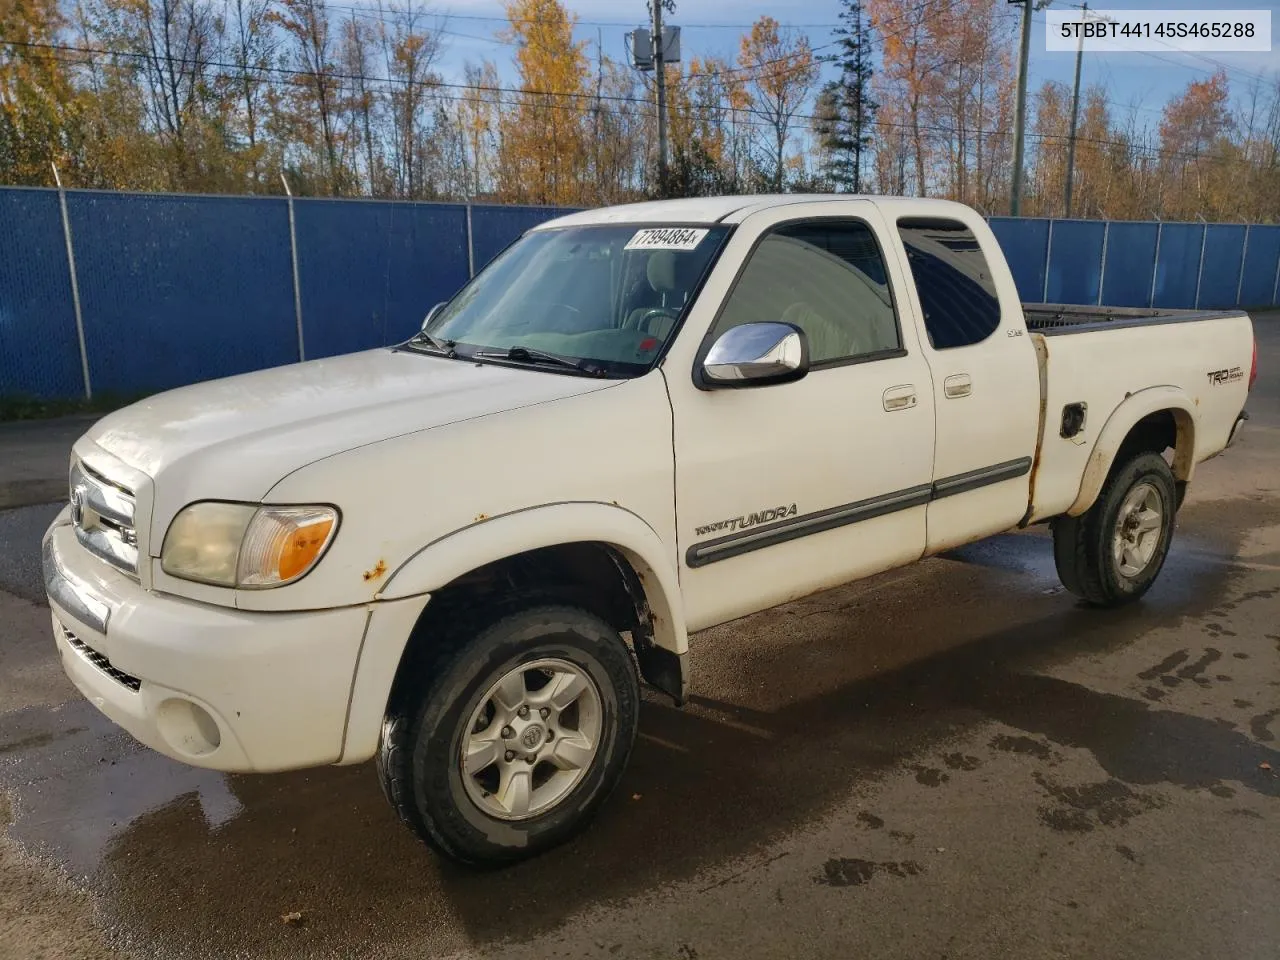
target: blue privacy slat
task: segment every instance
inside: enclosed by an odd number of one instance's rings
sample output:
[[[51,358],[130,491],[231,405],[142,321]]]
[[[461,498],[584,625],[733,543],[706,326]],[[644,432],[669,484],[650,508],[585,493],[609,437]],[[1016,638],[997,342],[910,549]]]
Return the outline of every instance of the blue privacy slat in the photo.
[[[1148,307],[1155,260],[1158,224],[1113,222],[1109,225],[1102,289],[1102,304],[1114,306]]]
[[[1205,240],[1203,268],[1201,273],[1199,307],[1210,309],[1232,307],[1236,305],[1246,228],[1242,225],[1209,224]]]
[[[574,211],[565,208],[545,207],[513,207],[477,205],[472,207],[472,221],[474,262],[476,273],[495,256],[525,231],[538,224]]]
[[[83,395],[83,383],[65,245],[57,194],[54,190],[0,188],[0,395],[28,395],[43,398],[65,398]]]
[[[1051,303],[1094,304],[1098,301],[1100,270],[1105,224],[1099,221],[1057,220],[1053,222],[1048,269],[1048,285],[1046,301]]]
[[[352,352],[403,340],[417,330],[433,304],[451,297],[468,278],[465,236],[465,209],[463,205],[309,199],[295,200],[300,285],[307,358],[314,358]]]
[[[1046,254],[1049,235],[1048,221],[1036,219],[992,218],[989,224],[998,241],[1013,274],[1020,298],[1023,302],[1043,302]]]
[[[297,360],[297,337],[286,200],[282,198],[136,194],[68,191],[92,380],[98,393],[143,393]],[[295,201],[301,295],[307,357],[320,357],[396,342],[412,334],[432,305],[456,292],[469,276],[466,207],[458,204],[302,199]],[[0,187],[0,395],[28,394],[46,398],[77,398],[83,387],[57,190]],[[1049,301],[1098,303],[1103,231],[1108,231],[1101,303],[1143,307],[1151,296],[1156,224],[1053,221],[995,217],[988,220],[1026,302]],[[1276,267],[1280,257],[1280,225],[1249,227],[1209,225],[1200,294],[1201,307],[1244,305],[1258,308],[1275,302]],[[1153,294],[1155,307],[1190,308],[1195,302],[1204,226],[1174,223],[1161,226]],[[477,271],[528,228],[572,209],[478,205],[472,207],[472,254]]]
[[[1162,225],[1156,275],[1154,306],[1178,309],[1194,308],[1200,255],[1204,228],[1198,224],[1181,224],[1167,223]]]
[[[96,390],[130,393],[154,391],[286,363],[297,359],[286,202],[263,198],[68,192],[68,202],[74,240],[91,378]]]
[[[1254,225],[1250,229],[1244,261],[1244,272],[1240,296],[1241,306],[1259,306],[1273,303],[1276,292],[1277,265],[1280,260],[1280,226],[1262,226]]]

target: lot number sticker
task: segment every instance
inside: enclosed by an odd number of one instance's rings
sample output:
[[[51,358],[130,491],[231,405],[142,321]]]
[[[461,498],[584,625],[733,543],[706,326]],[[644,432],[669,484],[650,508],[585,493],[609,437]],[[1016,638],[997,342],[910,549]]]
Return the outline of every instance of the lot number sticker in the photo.
[[[695,249],[708,233],[708,229],[680,228],[653,228],[639,230],[625,246],[625,250],[668,250],[689,251]]]

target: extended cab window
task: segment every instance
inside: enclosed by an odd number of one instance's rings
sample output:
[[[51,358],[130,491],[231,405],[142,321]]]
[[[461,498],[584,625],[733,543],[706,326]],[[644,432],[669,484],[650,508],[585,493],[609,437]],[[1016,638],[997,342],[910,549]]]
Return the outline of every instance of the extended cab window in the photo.
[[[1000,324],[1000,307],[989,266],[974,234],[963,223],[942,219],[907,218],[898,221],[899,234],[905,247],[923,313],[926,330],[933,348],[944,349],[975,344],[990,336]]]
[[[863,222],[831,220],[786,224],[769,233],[756,247],[728,299],[714,330],[714,337],[737,325],[752,322],[789,322],[800,328],[807,335],[811,363],[835,362],[897,350],[901,345],[895,312],[882,257],[871,229]]]

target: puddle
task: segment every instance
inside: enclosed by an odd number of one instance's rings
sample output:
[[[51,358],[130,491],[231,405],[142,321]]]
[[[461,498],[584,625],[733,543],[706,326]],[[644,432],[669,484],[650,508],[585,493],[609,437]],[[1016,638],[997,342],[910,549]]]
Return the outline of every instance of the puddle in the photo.
[[[1223,724],[1043,675],[1048,667],[1125,648],[1147,633],[1220,608],[1230,615],[1233,567],[1199,557],[1202,549],[1232,556],[1221,543],[1179,535],[1197,551],[1172,554],[1164,576],[1142,605],[1103,614],[1043,588],[1057,579],[1045,537],[1024,533],[961,549],[923,573],[837,593],[793,606],[809,618],[774,613],[695,636],[697,700],[684,711],[646,700],[637,745],[624,780],[589,831],[565,847],[501,872],[480,874],[455,868],[432,855],[397,820],[381,795],[371,765],[258,776],[225,776],[172,762],[141,747],[80,700],[56,710],[31,708],[0,717],[0,784],[13,799],[11,837],[105,893],[105,911],[138,937],[163,944],[166,956],[221,952],[286,957],[303,952],[354,955],[412,942],[418,955],[546,934],[578,910],[641,895],[752,853],[892,774],[915,771],[921,795],[939,804],[978,768],[983,743],[1026,764],[1052,763],[1059,747],[1086,748],[1120,785],[1211,787],[1229,782],[1244,795],[1280,796],[1280,780],[1262,774],[1260,762],[1280,771],[1280,753]],[[1058,822],[1128,817],[1134,801],[1117,786],[1104,795],[1053,780]],[[824,882],[852,886],[913,879],[905,861],[861,861],[851,849],[823,872]],[[1258,516],[1236,503],[1232,524],[1213,524],[1220,514],[1200,508],[1196,525],[1220,538]],[[1222,665],[1192,652],[1152,676],[1191,671],[1191,680]],[[994,720],[1014,729],[994,742],[988,733],[961,753],[947,743]],[[282,925],[280,915],[305,910],[304,927]],[[920,765],[932,755],[948,769]]]
[[[215,831],[243,809],[229,789],[224,775],[183,765],[142,747],[104,718],[88,702],[72,701],[54,712],[34,707],[0,717],[0,756],[6,761],[0,768],[0,787],[6,787],[12,798],[10,834],[31,853],[56,860],[72,876],[89,877],[99,868],[111,843],[147,813],[190,795],[197,799],[205,826]],[[38,723],[48,728],[36,733],[21,733]]]

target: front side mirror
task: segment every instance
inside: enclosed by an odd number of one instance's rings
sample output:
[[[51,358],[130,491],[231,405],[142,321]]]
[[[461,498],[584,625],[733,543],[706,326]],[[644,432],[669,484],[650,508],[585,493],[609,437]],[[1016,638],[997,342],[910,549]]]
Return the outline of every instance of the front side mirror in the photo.
[[[802,331],[792,324],[779,322],[759,322],[738,325],[724,332],[713,344],[702,365],[703,378],[707,386],[738,387],[787,382],[801,378],[808,372],[809,361],[807,341]]]
[[[440,302],[433,306],[427,314],[422,324],[421,329],[425,329],[431,322],[434,318],[447,304],[446,302]]]

